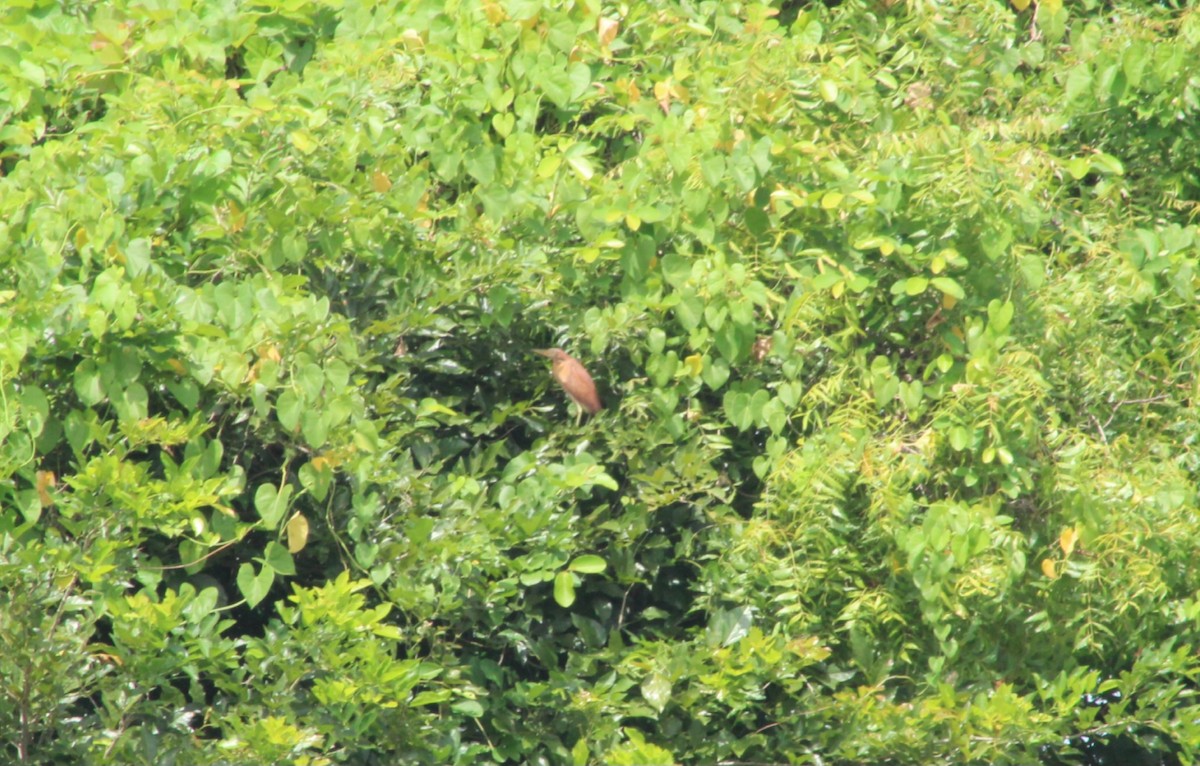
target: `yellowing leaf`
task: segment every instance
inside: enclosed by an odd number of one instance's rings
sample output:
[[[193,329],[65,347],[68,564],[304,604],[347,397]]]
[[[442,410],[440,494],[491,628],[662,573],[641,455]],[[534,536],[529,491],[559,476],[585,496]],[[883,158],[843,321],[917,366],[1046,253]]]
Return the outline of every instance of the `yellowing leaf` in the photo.
[[[1057,574],[1054,560],[1046,557],[1041,564],[1041,570],[1046,577],[1053,579],[1057,579]]]
[[[598,34],[600,43],[603,47],[610,45],[618,33],[619,29],[619,21],[602,17],[598,19]]]
[[[56,477],[53,471],[36,471],[36,489],[41,505],[45,507],[53,505],[54,501],[49,491],[56,486]]]
[[[291,553],[297,553],[305,547],[309,531],[309,526],[306,517],[300,513],[296,513],[288,522],[285,529],[286,533],[288,551]]]
[[[671,93],[672,89],[669,81],[656,83],[653,88],[654,96],[660,107],[664,113],[668,113],[671,102]]]
[[[264,359],[268,359],[274,362],[279,363],[282,359],[278,349],[273,343],[264,343],[259,346],[257,350],[260,357]]]
[[[1031,3],[1031,0],[1010,0],[1011,4],[1015,10],[1019,12],[1023,11],[1027,9]]]
[[[498,25],[508,17],[503,7],[495,0],[486,0],[483,4],[483,8],[489,22],[494,25]]]
[[[703,358],[696,353],[685,358],[684,362],[688,370],[689,374],[693,377],[700,375],[703,368]]]
[[[392,184],[387,174],[381,171],[376,171],[372,174],[371,181],[371,185],[375,192],[380,193],[385,193],[391,189]]]
[[[1059,539],[1060,546],[1064,554],[1069,557],[1072,553],[1079,538],[1079,532],[1073,527],[1067,527],[1061,533]]]

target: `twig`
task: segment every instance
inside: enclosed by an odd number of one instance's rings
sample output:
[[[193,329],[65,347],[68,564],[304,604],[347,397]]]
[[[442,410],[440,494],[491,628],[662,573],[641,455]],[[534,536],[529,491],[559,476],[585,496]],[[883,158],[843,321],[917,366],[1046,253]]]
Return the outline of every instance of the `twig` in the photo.
[[[1107,427],[1115,417],[1119,408],[1126,405],[1137,404],[1147,404],[1162,401],[1168,398],[1168,394],[1161,394],[1151,397],[1138,399],[1120,400],[1113,404],[1111,413],[1108,419],[1104,422],[1104,427]]]
[[[219,553],[225,549],[244,539],[243,536],[223,544],[194,560],[190,562],[172,565],[152,566],[145,566],[144,569],[158,571],[163,571],[179,569],[186,569],[196,565]]]

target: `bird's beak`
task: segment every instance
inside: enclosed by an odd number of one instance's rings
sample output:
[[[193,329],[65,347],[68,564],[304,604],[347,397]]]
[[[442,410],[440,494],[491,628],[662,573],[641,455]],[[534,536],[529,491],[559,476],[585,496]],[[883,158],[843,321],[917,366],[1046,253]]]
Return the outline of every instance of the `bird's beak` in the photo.
[[[551,350],[547,349],[533,349],[534,353],[541,355],[545,357],[551,357],[552,355]]]

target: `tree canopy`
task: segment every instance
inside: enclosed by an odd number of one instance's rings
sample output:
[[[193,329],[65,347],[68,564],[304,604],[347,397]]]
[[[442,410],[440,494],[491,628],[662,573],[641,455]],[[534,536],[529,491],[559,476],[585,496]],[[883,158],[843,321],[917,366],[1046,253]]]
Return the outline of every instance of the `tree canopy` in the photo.
[[[1200,518],[1197,389],[1200,265],[1200,11],[1175,2],[846,0],[842,3],[546,0],[7,0],[0,18],[0,749],[13,764],[573,764],[1184,764],[1200,759]],[[607,407],[581,423],[534,348],[563,347],[591,371]]]

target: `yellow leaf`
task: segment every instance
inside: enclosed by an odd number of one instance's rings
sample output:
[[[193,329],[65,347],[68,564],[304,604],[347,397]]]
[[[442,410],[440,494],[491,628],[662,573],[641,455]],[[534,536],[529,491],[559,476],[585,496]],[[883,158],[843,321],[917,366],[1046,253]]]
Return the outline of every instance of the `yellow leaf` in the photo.
[[[296,513],[289,521],[286,526],[287,547],[290,553],[297,553],[305,547],[309,531],[309,526],[306,517],[300,513]]]
[[[669,113],[671,101],[671,93],[672,89],[669,81],[656,83],[653,87],[654,96],[660,107],[664,113]]]
[[[498,25],[507,18],[507,14],[500,4],[494,0],[486,0],[483,4],[483,8],[489,22],[494,25]]]
[[[1052,579],[1056,579],[1057,577],[1056,569],[1054,559],[1047,558],[1042,560],[1041,567],[1042,571],[1045,576]]]
[[[695,377],[699,375],[703,368],[703,358],[696,353],[685,358],[684,362],[688,369],[691,376]]]
[[[53,498],[49,491],[56,486],[56,477],[53,471],[36,471],[36,489],[41,505],[45,507],[55,504]]]
[[[619,23],[618,21],[602,17],[598,19],[598,34],[600,43],[603,47],[610,45],[618,33],[619,29]]]
[[[392,184],[387,174],[381,171],[376,171],[372,174],[371,181],[372,187],[376,193],[385,193],[390,190]]]
[[[1032,0],[1010,0],[1011,4],[1016,11],[1020,12],[1026,10],[1029,6]]]
[[[1060,535],[1059,542],[1061,548],[1064,554],[1069,557],[1072,553],[1074,549],[1079,536],[1078,531],[1073,527],[1068,527],[1063,530]]]
[[[278,363],[280,362],[282,358],[278,349],[273,343],[264,343],[259,346],[257,350],[260,357]]]

